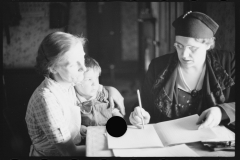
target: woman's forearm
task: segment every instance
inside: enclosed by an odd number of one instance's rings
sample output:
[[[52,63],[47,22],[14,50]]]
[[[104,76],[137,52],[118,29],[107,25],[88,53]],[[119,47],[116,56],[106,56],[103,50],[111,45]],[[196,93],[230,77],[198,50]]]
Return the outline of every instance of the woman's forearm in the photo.
[[[119,108],[120,111],[123,116],[125,115],[124,99],[120,92],[115,88],[110,86],[103,86],[108,90],[109,94],[109,97],[110,107],[115,108],[113,107]],[[114,102],[115,102],[117,106],[114,106]]]

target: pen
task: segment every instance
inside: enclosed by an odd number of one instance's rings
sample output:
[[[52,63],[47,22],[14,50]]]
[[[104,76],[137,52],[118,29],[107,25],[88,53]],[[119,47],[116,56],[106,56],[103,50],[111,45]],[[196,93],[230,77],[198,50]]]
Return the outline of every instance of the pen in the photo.
[[[138,89],[137,92],[138,96],[139,106],[142,108],[141,100],[140,95],[140,93]],[[141,113],[141,117],[143,129],[144,129],[144,123],[142,114],[142,110]]]

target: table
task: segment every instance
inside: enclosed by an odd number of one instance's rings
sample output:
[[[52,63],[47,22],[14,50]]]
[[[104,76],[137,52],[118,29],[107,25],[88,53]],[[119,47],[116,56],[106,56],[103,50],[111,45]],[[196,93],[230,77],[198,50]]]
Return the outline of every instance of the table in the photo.
[[[104,134],[106,130],[106,127],[104,126],[89,126],[88,128],[87,126],[86,145],[86,156],[89,157],[113,157],[113,151],[110,149],[108,149],[107,142],[107,138]],[[196,152],[199,156],[206,157],[234,157],[235,155],[235,151],[215,151],[213,152],[211,151],[200,142],[194,142],[196,143],[191,143],[185,144],[189,147]]]

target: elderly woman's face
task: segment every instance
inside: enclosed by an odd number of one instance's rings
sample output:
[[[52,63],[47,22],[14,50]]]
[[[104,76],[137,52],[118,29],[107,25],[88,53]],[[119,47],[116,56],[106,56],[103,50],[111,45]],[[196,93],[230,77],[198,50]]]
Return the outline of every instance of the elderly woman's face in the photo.
[[[182,66],[183,65],[185,67],[189,67],[198,66],[203,64],[206,58],[206,52],[209,48],[210,46],[208,45],[197,41],[193,38],[186,37],[180,36],[176,36],[174,45],[177,51],[179,60]]]
[[[75,84],[80,83],[83,79],[84,76],[83,75],[86,70],[84,57],[85,53],[83,49],[83,47],[81,43],[75,44],[77,45],[72,46],[70,50],[64,54],[60,61],[56,64],[55,71],[58,73],[54,74],[58,77],[59,80],[63,82],[67,82]]]

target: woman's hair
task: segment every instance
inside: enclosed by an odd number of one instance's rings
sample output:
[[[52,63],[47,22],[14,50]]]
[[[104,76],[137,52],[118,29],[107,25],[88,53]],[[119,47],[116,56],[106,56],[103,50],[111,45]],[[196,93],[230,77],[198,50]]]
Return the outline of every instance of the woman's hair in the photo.
[[[85,65],[88,71],[88,69],[93,69],[93,70],[98,72],[100,77],[101,73],[101,68],[98,62],[94,59],[87,55],[85,55]]]
[[[73,35],[71,34],[59,31],[51,33],[44,38],[40,45],[38,49],[35,68],[38,73],[44,76],[49,77],[50,73],[50,68],[56,64],[66,52],[70,50],[72,46],[76,45],[76,44],[80,43],[84,46],[86,39],[82,36]]]
[[[209,38],[203,39],[195,38],[196,41],[202,43],[204,43],[208,45],[211,45],[209,50],[214,49],[215,45],[215,37],[211,37],[213,38]]]

